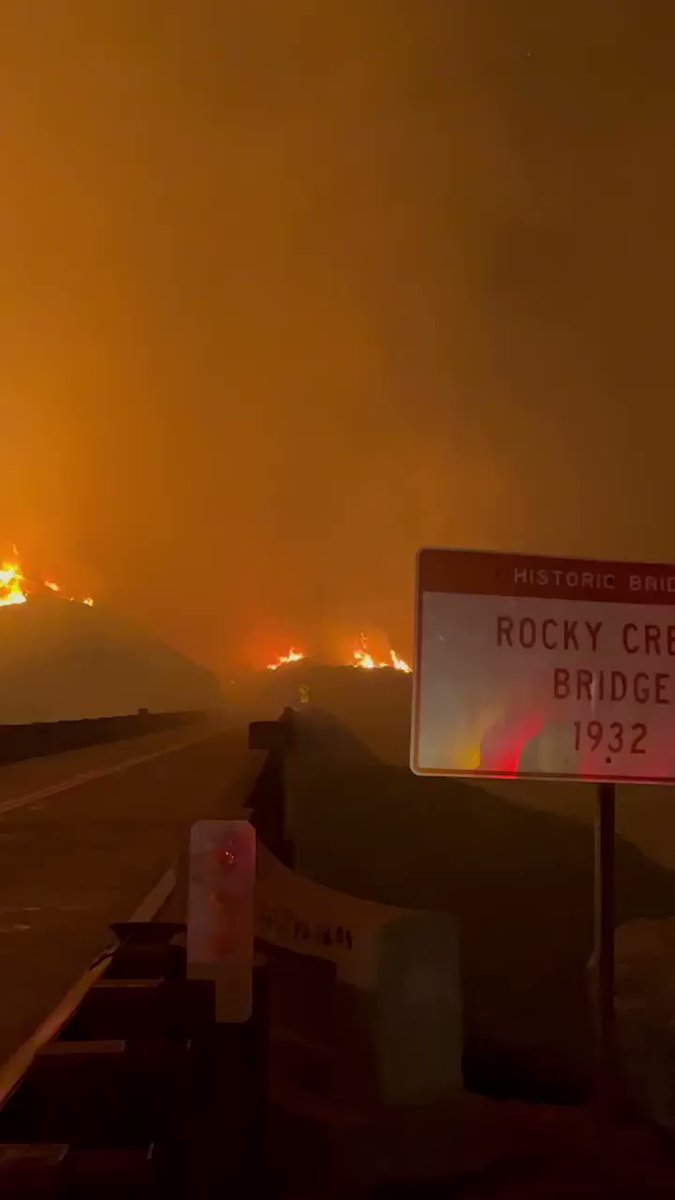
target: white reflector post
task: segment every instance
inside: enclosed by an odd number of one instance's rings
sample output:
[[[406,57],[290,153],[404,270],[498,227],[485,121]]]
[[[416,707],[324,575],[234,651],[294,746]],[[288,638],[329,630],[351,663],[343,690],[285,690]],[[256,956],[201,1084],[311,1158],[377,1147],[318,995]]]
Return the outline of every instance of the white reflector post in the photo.
[[[203,820],[194,824],[191,829],[187,953],[189,978],[214,979],[216,992],[216,1020],[223,1022],[244,1022],[250,1017],[252,1009],[252,990],[256,841],[254,828],[245,820]]]

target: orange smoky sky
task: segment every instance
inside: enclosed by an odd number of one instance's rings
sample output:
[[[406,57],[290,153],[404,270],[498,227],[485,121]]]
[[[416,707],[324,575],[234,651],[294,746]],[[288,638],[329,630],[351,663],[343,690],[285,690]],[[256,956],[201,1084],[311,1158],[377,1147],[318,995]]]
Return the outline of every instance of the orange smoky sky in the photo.
[[[675,11],[668,1],[484,0],[210,0],[5,0],[0,10],[1,254],[0,403],[3,456],[0,540],[16,543],[42,574],[95,595],[216,670],[264,659],[278,640],[325,646],[335,630],[383,629],[402,654],[411,652],[413,553],[423,543],[674,559],[671,455],[675,366],[671,348],[674,75],[670,61]]]

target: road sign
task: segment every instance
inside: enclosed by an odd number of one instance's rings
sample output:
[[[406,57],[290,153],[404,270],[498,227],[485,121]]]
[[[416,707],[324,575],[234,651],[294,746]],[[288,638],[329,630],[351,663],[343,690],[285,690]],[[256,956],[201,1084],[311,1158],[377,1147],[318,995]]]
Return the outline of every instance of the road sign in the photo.
[[[675,783],[675,567],[424,548],[417,557],[417,631],[411,764],[417,774],[655,783]]]

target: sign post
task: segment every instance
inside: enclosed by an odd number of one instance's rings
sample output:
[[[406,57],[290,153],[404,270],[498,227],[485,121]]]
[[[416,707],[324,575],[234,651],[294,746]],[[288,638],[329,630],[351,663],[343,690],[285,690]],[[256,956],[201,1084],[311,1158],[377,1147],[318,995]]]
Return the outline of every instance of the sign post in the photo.
[[[505,779],[592,781],[597,791],[595,847],[594,996],[596,1108],[598,1127],[604,1146],[611,1131],[613,1091],[614,885],[615,783],[675,784],[675,567],[455,550],[422,549],[417,559],[417,623],[410,767],[416,774]]]
[[[602,782],[598,785],[595,829],[594,932],[594,1005],[595,1085],[595,1111],[598,1136],[601,1149],[606,1150],[613,1124],[614,1065],[614,846],[615,820],[615,784]]]

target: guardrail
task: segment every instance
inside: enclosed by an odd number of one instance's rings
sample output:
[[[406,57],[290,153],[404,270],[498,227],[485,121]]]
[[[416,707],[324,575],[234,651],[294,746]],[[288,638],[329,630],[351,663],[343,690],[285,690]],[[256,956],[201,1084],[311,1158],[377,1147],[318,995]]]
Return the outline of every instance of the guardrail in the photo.
[[[313,795],[318,803],[322,781],[313,772],[320,762],[329,776],[338,762],[366,768],[373,756],[339,720],[315,709],[285,710],[278,722],[254,722],[250,727],[250,747],[268,752],[249,799],[250,817],[260,839],[257,880],[257,932],[267,965],[270,1106],[275,1128],[284,1130],[274,1143],[275,1159],[292,1169],[304,1161],[309,1191],[328,1177],[346,1189],[376,1187],[408,1181],[412,1188],[425,1174],[425,1155],[448,1156],[439,1127],[420,1138],[412,1130],[445,1105],[455,1104],[462,1088],[462,1023],[457,923],[453,915],[365,899],[306,875],[298,854],[300,829],[296,807],[298,774],[307,770]],[[345,853],[359,854],[360,831],[357,823]],[[313,1147],[314,1175],[305,1149],[308,1143]],[[329,821],[324,837],[333,833]]]
[[[254,968],[254,1014],[246,1025],[226,1026],[215,1022],[213,983],[186,978],[185,924],[150,919],[146,903],[130,922],[113,926],[117,945],[100,957],[19,1055],[15,1079],[11,1062],[4,1072],[5,1101],[0,1110],[0,1194],[4,1200],[60,1198],[64,1200],[150,1200],[153,1196],[200,1200],[221,1194],[236,1195],[262,1181],[264,1122],[266,1102],[264,976],[262,964]],[[155,890],[161,903],[168,892],[164,879]]]
[[[176,885],[175,871],[165,874],[130,920],[113,926],[114,944],[97,958],[28,1041],[0,1069],[0,1195],[3,1199],[120,1200],[178,1197],[199,1200],[229,1192],[236,1194],[254,1185],[261,1174],[266,1092],[265,1043],[265,972],[262,960],[255,963],[253,1017],[242,1026],[216,1023],[213,982],[187,978],[185,922],[162,922],[162,911],[171,903]],[[63,724],[57,735],[62,748],[205,721],[207,714],[191,713],[139,714],[133,717]],[[34,727],[23,731],[32,755],[37,737],[45,754],[55,727]]]
[[[361,1137],[377,1097],[372,997],[346,980],[341,986],[339,964],[308,949],[305,938],[318,932],[304,919],[299,939],[285,946],[258,928],[253,1015],[247,1024],[224,1026],[215,1022],[213,984],[187,978],[184,923],[148,922],[147,905],[140,919],[113,927],[117,945],[99,958],[0,1077],[0,1195],[62,1196],[68,1200],[100,1200],[114,1180],[114,1196],[177,1196],[198,1200],[217,1193],[223,1182],[223,1162],[231,1190],[263,1182],[270,1161],[278,1172],[318,1180],[339,1172],[345,1135]],[[297,714],[287,709],[278,722],[251,725],[250,746],[268,750],[247,802],[266,866],[266,897],[290,881],[303,906],[314,905],[316,892],[327,893],[329,905],[348,903],[358,922],[362,902],[316,886],[292,872],[293,844],[285,835],[285,778],[288,754],[296,732]],[[349,918],[330,927],[357,979],[364,969]],[[378,924],[381,906],[365,905]]]
[[[114,742],[183,726],[203,723],[209,718],[207,713],[196,711],[186,711],[153,713],[142,710],[135,714],[48,723],[39,723],[24,725],[0,725],[0,765],[32,758],[60,753],[106,742]]]

